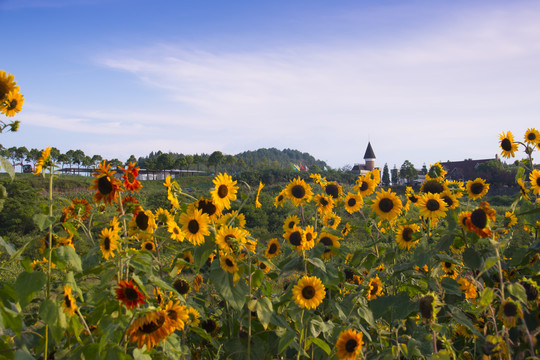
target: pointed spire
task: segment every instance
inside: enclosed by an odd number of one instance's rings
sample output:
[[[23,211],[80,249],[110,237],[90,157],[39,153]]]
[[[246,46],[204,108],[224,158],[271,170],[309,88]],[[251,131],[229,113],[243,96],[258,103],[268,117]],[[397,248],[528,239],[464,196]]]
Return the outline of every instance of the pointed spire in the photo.
[[[375,159],[376,157],[373,150],[370,142],[368,142],[368,144],[364,157],[364,159]]]

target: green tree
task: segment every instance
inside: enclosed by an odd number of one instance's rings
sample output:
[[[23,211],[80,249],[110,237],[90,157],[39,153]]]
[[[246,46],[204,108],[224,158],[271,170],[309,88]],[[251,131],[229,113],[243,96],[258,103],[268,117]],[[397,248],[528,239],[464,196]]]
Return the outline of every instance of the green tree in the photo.
[[[392,170],[391,171],[391,178],[392,184],[398,184],[399,178],[399,173],[397,168],[395,164]]]
[[[217,166],[223,162],[224,158],[224,156],[222,152],[218,151],[214,151],[209,157],[207,161],[208,162],[208,166],[214,166],[214,172],[217,173]]]
[[[410,161],[406,160],[405,160],[400,169],[399,175],[401,179],[402,179],[406,180],[408,184],[413,183],[411,182],[418,178],[418,172]]]
[[[385,186],[389,186],[390,184],[390,176],[388,166],[385,162],[385,164],[383,169],[382,182],[384,185]]]

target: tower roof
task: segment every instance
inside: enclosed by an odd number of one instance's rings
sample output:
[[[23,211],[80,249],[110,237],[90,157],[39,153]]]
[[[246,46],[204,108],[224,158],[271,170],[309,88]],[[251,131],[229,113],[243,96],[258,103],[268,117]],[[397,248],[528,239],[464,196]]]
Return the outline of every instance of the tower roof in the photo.
[[[376,157],[373,150],[371,145],[369,141],[368,144],[364,157],[364,159],[375,159]]]

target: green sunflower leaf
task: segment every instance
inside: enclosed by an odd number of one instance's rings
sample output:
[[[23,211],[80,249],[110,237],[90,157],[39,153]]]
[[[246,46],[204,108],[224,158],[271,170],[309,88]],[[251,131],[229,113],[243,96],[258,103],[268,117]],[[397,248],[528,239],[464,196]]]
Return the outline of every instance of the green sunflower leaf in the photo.
[[[47,279],[46,274],[42,272],[22,272],[16,280],[15,285],[15,290],[22,308],[24,308],[30,301],[35,293],[41,290],[45,284]]]
[[[330,355],[331,351],[331,349],[329,345],[323,340],[319,338],[309,338],[306,345],[310,346],[308,345],[311,343],[312,343],[316,345],[320,348],[328,355]]]

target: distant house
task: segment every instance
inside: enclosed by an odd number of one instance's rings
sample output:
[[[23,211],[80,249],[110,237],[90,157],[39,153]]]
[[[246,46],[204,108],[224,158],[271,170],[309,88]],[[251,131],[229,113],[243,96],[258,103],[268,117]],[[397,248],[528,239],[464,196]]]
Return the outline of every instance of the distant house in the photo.
[[[497,154],[494,159],[480,159],[476,160],[468,159],[461,161],[455,161],[439,162],[447,172],[446,178],[453,180],[473,180],[478,177],[477,169],[479,165],[499,158]]]
[[[367,173],[370,171],[375,169],[375,161],[376,157],[369,141],[364,155],[365,164],[355,164],[352,169],[352,173],[360,175]]]

